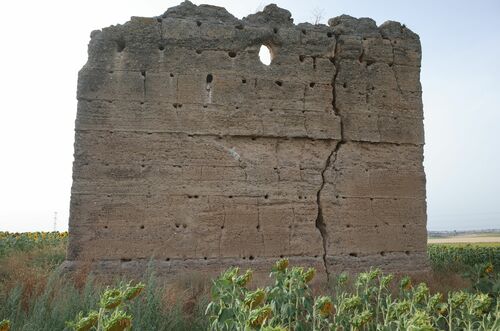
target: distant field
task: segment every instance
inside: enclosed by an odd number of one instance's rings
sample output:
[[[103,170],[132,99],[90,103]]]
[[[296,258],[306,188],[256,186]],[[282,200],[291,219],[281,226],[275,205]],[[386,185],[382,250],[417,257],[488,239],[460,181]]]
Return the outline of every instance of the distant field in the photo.
[[[448,243],[446,244],[465,243],[486,243],[491,244],[495,247],[497,243],[500,247],[500,233],[479,233],[475,234],[471,234],[453,235],[442,237],[428,237],[428,244],[441,244]]]

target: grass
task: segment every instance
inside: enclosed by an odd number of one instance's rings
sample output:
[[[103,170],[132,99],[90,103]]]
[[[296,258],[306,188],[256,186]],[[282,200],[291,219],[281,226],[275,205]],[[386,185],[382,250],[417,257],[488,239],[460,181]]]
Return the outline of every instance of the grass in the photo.
[[[69,279],[57,272],[57,267],[64,261],[67,242],[67,235],[18,234],[0,233],[0,313],[0,321],[7,318],[12,322],[11,330],[36,331],[45,331],[64,330],[66,322],[74,319],[80,311],[88,311],[98,304],[100,293],[106,288],[87,275],[78,275],[77,279]],[[130,313],[134,316],[133,327],[137,330],[205,330],[207,321],[204,315],[204,310],[208,301],[209,283],[189,276],[175,283],[169,284],[162,283],[151,270],[145,277],[146,289],[142,296],[130,306]]]
[[[86,312],[94,309],[98,304],[100,294],[104,288],[91,279],[87,280],[82,288],[78,288],[69,280],[57,274],[53,274],[36,294],[23,294],[24,290],[21,284],[1,296],[0,317],[12,320],[12,330],[35,331],[43,331],[64,330],[66,322],[74,319],[80,311]],[[196,304],[189,310],[185,310],[186,294],[180,293],[179,301],[175,303],[166,301],[168,287],[160,286],[154,276],[150,276],[144,294],[130,306],[129,313],[134,317],[133,324],[135,329],[142,330],[201,330],[206,329],[203,314],[205,300],[201,297],[196,299]]]
[[[77,279],[69,279],[57,273],[56,268],[64,259],[67,240],[65,234],[19,234],[15,235],[0,233],[0,322],[4,317],[12,321],[12,330],[64,330],[66,321],[73,320],[80,311],[86,312],[96,307],[103,286],[87,275],[82,275]],[[129,311],[134,317],[133,328],[137,330],[207,330],[210,321],[203,313],[210,299],[210,283],[206,280],[193,277],[189,275],[175,283],[165,284],[150,270],[144,280],[146,289],[142,296],[130,306]],[[429,248],[430,261],[435,272],[425,279],[432,292],[439,291],[445,292],[476,285],[476,280],[466,279],[460,276],[479,263],[491,262],[498,280],[500,267],[500,246],[488,244],[431,244]],[[353,294],[345,291],[345,295]]]
[[[59,274],[54,270],[49,270],[41,276],[32,275],[33,279],[24,278],[9,288],[5,286],[0,291],[0,320],[6,318],[13,322],[11,330],[36,331],[44,331],[63,330],[67,321],[73,320],[80,311],[86,312],[92,310],[98,305],[100,293],[106,288],[90,277],[75,283],[73,280]],[[201,330],[206,329],[206,322],[203,312],[206,305],[208,289],[202,286],[183,287],[181,283],[167,285],[161,284],[151,271],[146,277],[146,290],[139,299],[131,304],[129,312],[134,317],[133,322],[134,330]]]

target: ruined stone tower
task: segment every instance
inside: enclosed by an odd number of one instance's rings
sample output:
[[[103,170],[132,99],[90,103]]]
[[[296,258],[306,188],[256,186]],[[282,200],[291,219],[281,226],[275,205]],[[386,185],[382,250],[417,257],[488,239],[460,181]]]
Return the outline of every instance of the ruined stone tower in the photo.
[[[316,266],[323,274],[380,266],[386,270],[409,272],[426,268],[426,222],[425,177],[422,164],[424,140],[420,74],[421,51],[419,37],[400,23],[387,22],[378,27],[372,19],[341,16],[329,20],[328,25],[294,24],[289,12],[274,5],[267,6],[263,11],[239,20],[222,8],[208,5],[196,6],[187,1],[155,18],[134,17],[124,24],[92,32],[87,62],[79,74],[69,245],[66,267],[76,268],[83,263],[90,263],[94,272],[106,274],[140,274],[151,260],[162,274],[173,275],[181,271],[219,272],[230,264],[268,270],[272,262],[282,256],[290,257],[291,263]],[[263,44],[271,50],[272,61],[269,67],[259,61],[258,51]]]

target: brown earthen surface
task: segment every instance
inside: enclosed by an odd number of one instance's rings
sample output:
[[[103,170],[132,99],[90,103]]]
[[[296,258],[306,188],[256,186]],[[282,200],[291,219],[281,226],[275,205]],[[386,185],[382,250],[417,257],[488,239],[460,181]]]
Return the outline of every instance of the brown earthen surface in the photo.
[[[70,239],[66,268],[73,269],[89,261],[98,274],[141,274],[150,262],[164,275],[174,275],[185,271],[218,272],[231,264],[268,270],[272,262],[282,256],[289,257],[292,263],[315,266],[325,275],[346,270],[356,271],[375,265],[389,271],[420,271],[426,268],[426,223],[425,176],[422,164],[424,139],[420,75],[421,50],[418,36],[399,23],[387,22],[378,27],[372,19],[343,16],[330,19],[328,25],[294,24],[289,12],[272,4],[260,12],[239,20],[222,8],[185,2],[160,16],[151,18],[134,17],[124,25],[112,26],[92,33],[88,61],[79,73],[78,98],[70,224]],[[271,48],[272,62],[268,67],[260,62],[258,54],[261,44]]]

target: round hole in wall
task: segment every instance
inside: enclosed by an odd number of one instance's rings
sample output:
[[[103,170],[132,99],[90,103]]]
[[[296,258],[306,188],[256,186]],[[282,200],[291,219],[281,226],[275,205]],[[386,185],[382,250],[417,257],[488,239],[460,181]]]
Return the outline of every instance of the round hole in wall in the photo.
[[[261,45],[259,52],[259,57],[261,62],[265,65],[270,65],[271,63],[272,57],[272,53],[270,48],[266,45]]]

